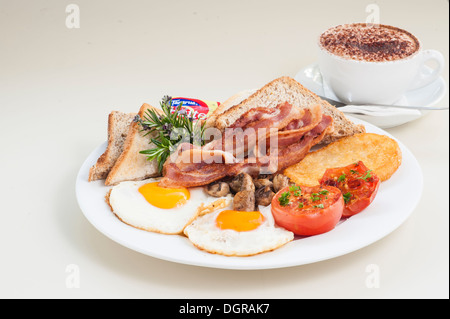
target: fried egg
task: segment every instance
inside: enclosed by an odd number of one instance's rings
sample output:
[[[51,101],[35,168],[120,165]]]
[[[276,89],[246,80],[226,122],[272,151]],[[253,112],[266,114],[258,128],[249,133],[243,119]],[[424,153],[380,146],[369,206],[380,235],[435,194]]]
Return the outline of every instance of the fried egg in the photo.
[[[227,197],[217,198],[209,196],[201,187],[191,188],[164,188],[158,186],[159,179],[148,179],[141,181],[130,181],[122,182],[112,188],[107,196],[107,201],[111,209],[118,218],[125,223],[132,226],[143,230],[167,234],[182,234],[184,228],[198,216],[207,213],[211,212],[229,205],[231,199]]]
[[[208,214],[198,217],[189,225],[184,229],[184,233],[195,246],[208,252],[229,256],[249,256],[276,249],[293,240],[295,234],[276,225],[269,207],[260,206],[260,210],[251,212],[239,211],[232,210],[230,207]]]

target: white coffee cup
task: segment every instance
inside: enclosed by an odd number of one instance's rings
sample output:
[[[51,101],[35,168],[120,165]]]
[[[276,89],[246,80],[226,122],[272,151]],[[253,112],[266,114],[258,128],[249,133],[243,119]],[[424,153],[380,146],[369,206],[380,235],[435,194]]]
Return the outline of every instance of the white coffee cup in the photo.
[[[376,62],[365,61],[347,58],[336,55],[321,46],[319,37],[318,45],[319,49],[318,63],[325,85],[342,101],[353,104],[393,104],[401,98],[407,91],[417,89],[425,86],[433,82],[439,77],[445,66],[445,60],[443,56],[439,51],[433,50],[423,50],[419,40],[417,40],[419,47],[413,54],[405,58],[390,61]],[[430,73],[430,68],[426,64],[432,60],[436,62],[436,66]]]

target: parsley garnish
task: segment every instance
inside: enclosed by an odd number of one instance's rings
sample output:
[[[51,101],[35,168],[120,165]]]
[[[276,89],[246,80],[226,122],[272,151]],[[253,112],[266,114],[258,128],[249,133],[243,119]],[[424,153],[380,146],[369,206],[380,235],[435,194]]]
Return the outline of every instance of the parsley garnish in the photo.
[[[289,192],[284,192],[284,194],[283,192],[279,198],[279,202],[281,206],[287,206],[289,204],[289,200],[290,194]]]
[[[349,192],[345,194],[343,194],[344,202],[347,204],[350,200],[352,196],[350,192]]]
[[[323,209],[324,207],[324,205],[322,204],[317,204],[319,205],[314,205],[313,208],[319,208]]]
[[[346,176],[346,174],[341,174],[343,175],[339,176],[340,177],[336,180],[339,182],[341,182],[345,180]]]
[[[304,206],[303,202],[299,202],[298,208],[303,208]]]
[[[289,190],[294,193],[292,194],[297,197],[301,195],[301,190],[300,186],[292,185],[289,187]]]
[[[368,170],[364,176],[360,177],[357,178],[359,179],[363,179],[364,181],[368,181],[366,180],[372,177],[371,172],[373,170]]]

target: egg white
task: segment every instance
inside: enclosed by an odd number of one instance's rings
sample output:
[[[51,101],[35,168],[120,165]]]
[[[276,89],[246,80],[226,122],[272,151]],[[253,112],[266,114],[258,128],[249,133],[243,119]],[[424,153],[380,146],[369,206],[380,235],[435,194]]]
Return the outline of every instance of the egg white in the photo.
[[[139,229],[166,234],[182,234],[184,228],[198,216],[207,208],[208,212],[227,205],[231,199],[228,198],[218,198],[212,197],[206,194],[202,187],[189,188],[190,196],[189,200],[182,206],[170,209],[161,209],[150,204],[138,190],[142,185],[160,180],[151,178],[141,181],[130,181],[122,182],[111,188],[108,198],[108,203],[114,213],[120,220],[129,225]]]
[[[259,206],[260,210],[265,219],[263,223],[254,230],[241,232],[230,229],[221,229],[216,226],[216,218],[222,209],[216,212],[204,215],[197,218],[189,225],[184,229],[184,233],[192,243],[196,247],[211,253],[221,254],[227,256],[249,256],[276,249],[293,240],[295,234],[276,225],[269,207]]]

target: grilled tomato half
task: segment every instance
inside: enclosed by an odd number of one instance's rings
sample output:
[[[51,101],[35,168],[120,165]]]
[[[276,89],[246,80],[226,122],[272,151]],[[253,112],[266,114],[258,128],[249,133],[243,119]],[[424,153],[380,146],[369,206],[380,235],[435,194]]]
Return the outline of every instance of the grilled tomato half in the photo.
[[[319,185],[314,187],[300,186],[289,186],[282,189],[273,197],[271,204],[271,209],[275,222],[280,226],[292,232],[297,235],[306,236],[316,235],[327,232],[333,229],[341,218],[344,206],[344,200],[341,191],[336,187],[325,185]]]
[[[327,169],[319,182],[323,186],[331,186],[339,188],[343,195],[345,204],[343,212],[343,217],[348,217],[359,213],[372,203],[378,191],[380,180],[371,170],[366,167],[362,161],[357,162],[344,167],[334,168]]]

